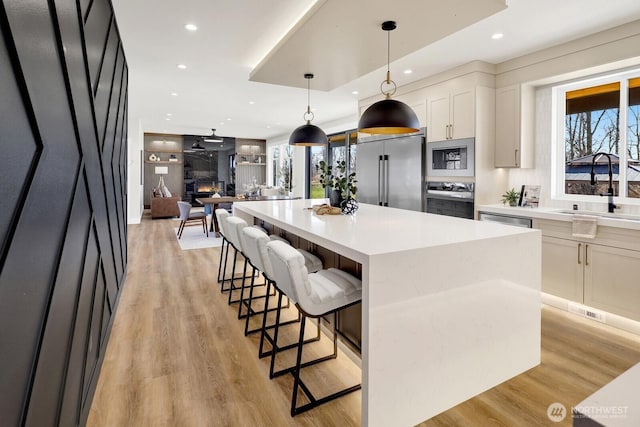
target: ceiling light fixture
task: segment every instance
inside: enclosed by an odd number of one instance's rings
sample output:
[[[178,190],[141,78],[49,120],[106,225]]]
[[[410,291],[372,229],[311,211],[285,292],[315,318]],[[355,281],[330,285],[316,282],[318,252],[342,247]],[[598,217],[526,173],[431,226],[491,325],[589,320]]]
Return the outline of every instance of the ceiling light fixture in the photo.
[[[171,96],[177,97],[178,95],[178,93],[174,92],[173,93],[172,91]]]
[[[214,128],[212,128],[212,133],[211,135],[204,138],[204,142],[222,142],[223,140],[223,139],[215,134],[216,129]]]
[[[197,141],[193,143],[191,148],[194,150],[205,150],[205,148],[201,145],[200,144],[200,140],[198,139],[195,140]]]
[[[490,37],[494,40],[497,40],[503,38],[504,35],[501,33],[495,33]]]
[[[314,115],[311,111],[310,104],[310,80],[315,76],[311,73],[307,73],[303,75],[307,82],[308,104],[303,119],[306,120],[306,124],[300,126],[294,130],[290,136],[289,141],[289,145],[308,146],[328,145],[328,140],[326,134],[318,127],[310,123],[314,119]]]
[[[184,64],[179,64],[178,63],[177,68],[182,69],[183,69],[183,70],[187,68],[188,67]]]
[[[405,71],[404,69],[404,74],[411,74],[413,71],[410,69],[406,69]]]
[[[360,93],[356,90],[355,90],[351,92],[353,95],[357,95]]]
[[[189,31],[197,31],[198,27],[194,24],[190,23],[186,23],[184,27]]]
[[[419,122],[415,113],[410,107],[401,102],[391,99],[397,90],[397,86],[395,82],[391,80],[389,67],[390,63],[390,32],[396,28],[396,23],[393,21],[384,21],[381,26],[382,30],[387,32],[388,38],[387,65],[387,70],[386,79],[380,84],[380,89],[385,99],[377,102],[372,105],[364,112],[359,121],[358,126],[358,131],[371,134],[400,134],[417,132],[419,129]],[[385,84],[393,86],[386,92],[382,89]]]

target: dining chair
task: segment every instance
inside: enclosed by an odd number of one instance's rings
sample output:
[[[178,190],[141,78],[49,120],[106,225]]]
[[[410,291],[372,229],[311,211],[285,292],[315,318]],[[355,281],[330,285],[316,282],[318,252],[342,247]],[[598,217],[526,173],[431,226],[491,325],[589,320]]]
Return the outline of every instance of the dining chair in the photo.
[[[194,225],[188,223],[193,223],[197,222],[201,223],[203,227],[203,230],[208,238],[208,232],[206,216],[205,212],[191,212],[192,204],[182,201],[177,202],[180,213],[180,217],[181,221],[177,233],[178,239],[180,239],[182,235],[185,225]]]

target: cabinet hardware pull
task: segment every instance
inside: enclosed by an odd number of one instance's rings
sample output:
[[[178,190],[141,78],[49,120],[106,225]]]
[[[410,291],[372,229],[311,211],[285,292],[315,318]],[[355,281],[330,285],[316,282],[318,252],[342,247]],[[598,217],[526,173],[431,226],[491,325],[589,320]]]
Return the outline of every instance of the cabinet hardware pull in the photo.
[[[453,139],[453,124],[451,124],[449,125],[450,129],[450,135],[449,139]]]
[[[578,265],[582,264],[581,263],[581,248],[582,244],[580,242],[578,245]]]
[[[589,264],[588,253],[589,245],[587,244],[585,244],[585,265],[588,266]]]
[[[382,169],[383,156],[379,154],[378,173],[378,203],[381,207],[382,205],[382,197],[381,192],[383,187],[382,174]]]
[[[514,159],[515,161],[515,166],[518,166],[518,149],[516,148],[514,153],[515,155]]]

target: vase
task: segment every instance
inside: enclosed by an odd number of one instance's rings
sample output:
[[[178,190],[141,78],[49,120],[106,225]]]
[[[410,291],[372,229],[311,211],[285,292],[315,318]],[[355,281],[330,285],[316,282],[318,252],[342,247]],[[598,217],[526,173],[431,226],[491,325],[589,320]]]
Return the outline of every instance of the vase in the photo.
[[[330,205],[333,207],[339,207],[341,206],[342,198],[342,194],[340,190],[335,190],[335,189],[331,191],[329,199],[330,201]]]

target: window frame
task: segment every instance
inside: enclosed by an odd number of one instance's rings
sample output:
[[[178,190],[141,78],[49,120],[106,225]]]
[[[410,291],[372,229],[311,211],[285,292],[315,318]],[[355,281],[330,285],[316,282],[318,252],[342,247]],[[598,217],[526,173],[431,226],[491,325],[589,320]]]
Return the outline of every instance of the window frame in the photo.
[[[565,152],[566,118],[566,92],[612,83],[620,83],[620,91],[619,120],[618,126],[619,136],[619,163],[618,182],[619,194],[614,197],[617,201],[629,204],[640,204],[640,199],[628,197],[628,184],[627,179],[628,157],[628,110],[629,80],[640,77],[640,69],[632,69],[561,84],[552,87],[552,121],[551,128],[553,133],[551,143],[551,199],[579,202],[602,202],[602,198],[596,195],[576,194],[565,194],[565,167],[566,163]]]

